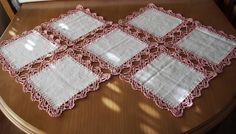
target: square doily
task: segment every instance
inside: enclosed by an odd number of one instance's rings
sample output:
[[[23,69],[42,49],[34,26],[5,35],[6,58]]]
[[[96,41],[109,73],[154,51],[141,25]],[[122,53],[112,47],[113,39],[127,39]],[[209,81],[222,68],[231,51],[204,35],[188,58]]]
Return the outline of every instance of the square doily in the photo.
[[[78,11],[68,15],[69,16],[64,16],[64,17],[54,22],[52,22],[51,27],[53,27],[54,30],[58,31],[63,35],[72,41],[73,41],[90,32],[105,24],[101,21],[84,12],[80,10],[81,11]]]
[[[96,40],[91,42],[84,47],[84,49],[85,49],[92,53],[96,55],[113,66],[114,67],[118,67],[125,63],[126,62],[138,53],[147,47],[148,45],[144,42],[128,34],[117,28],[116,28],[101,37],[96,39]]]
[[[26,35],[22,37],[8,43],[1,47],[0,48],[0,53],[7,61],[14,70],[18,70],[26,65],[39,58],[57,49],[58,46],[47,39],[38,32],[33,30]]]
[[[201,90],[209,86],[209,81],[222,71],[225,65],[229,65],[232,58],[236,58],[236,38],[199,23],[190,18],[184,18],[182,15],[173,13],[171,10],[166,10],[161,7],[156,7],[153,3],[119,21],[119,24],[113,24],[102,19],[104,18],[78,5],[76,9],[72,10],[38,26],[35,29],[6,41],[1,42],[0,51],[0,61],[3,65],[3,69],[9,71],[15,78],[17,82],[23,84],[23,90],[31,94],[32,100],[39,102],[39,109],[47,111],[51,117],[59,116],[65,110],[73,108],[75,104],[75,100],[86,97],[88,92],[98,90],[100,83],[109,79],[111,75],[119,75],[120,78],[130,83],[133,89],[141,91],[146,96],[154,101],[156,105],[171,112],[174,116],[179,117],[183,115],[183,110],[193,105],[193,99],[201,95]]]
[[[171,57],[164,53],[163,53],[142,69],[140,70],[135,74],[134,75],[132,79],[133,79],[143,86],[149,91],[160,98],[164,101],[169,105],[173,107],[175,107],[179,105],[191,92],[205,77],[202,73],[190,67]]]
[[[167,14],[162,12],[155,9],[149,9],[147,10],[141,14],[129,21],[129,25],[130,24],[143,30],[155,35],[155,36],[162,37],[166,35],[169,32],[183,22],[182,21],[182,20]]]
[[[38,107],[43,110],[48,111],[49,115],[54,117],[58,116],[65,110],[73,108],[75,104],[75,100],[80,99],[86,97],[88,92],[98,90],[100,83],[105,81],[110,78],[110,74],[106,72],[102,72],[104,68],[101,66],[97,66],[96,68],[91,64],[97,60],[93,59],[88,59],[92,62],[86,62],[88,61],[79,56],[70,49],[62,51],[55,51],[52,56],[47,57],[47,59],[43,61],[35,61],[30,65],[33,66],[36,64],[41,64],[31,69],[26,73],[20,74],[16,78],[19,82],[23,84],[24,88],[23,88],[25,92],[31,93],[32,99],[34,101],[38,101],[39,103]]]
[[[56,109],[58,108],[64,103],[74,96],[74,95],[83,90],[91,84],[98,80],[99,77],[94,73],[90,70],[78,62],[70,56],[69,55],[65,55],[65,56],[60,59],[59,59],[54,63],[50,64],[49,66],[45,68],[41,71],[29,77],[29,83],[30,83],[35,87],[36,91],[40,93],[53,108]]]
[[[200,57],[205,59],[214,64],[219,64],[236,46],[236,42],[233,41],[217,34],[212,32],[205,28],[201,27],[196,27],[196,28],[178,42],[176,43],[178,47],[190,52]]]

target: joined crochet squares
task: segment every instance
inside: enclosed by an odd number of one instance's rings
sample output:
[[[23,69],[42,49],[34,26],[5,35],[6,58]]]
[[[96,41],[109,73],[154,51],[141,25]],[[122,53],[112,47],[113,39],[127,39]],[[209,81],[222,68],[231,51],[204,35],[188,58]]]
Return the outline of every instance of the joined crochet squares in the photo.
[[[229,65],[232,58],[236,58],[236,39],[235,37],[216,30],[190,18],[186,18],[179,14],[175,14],[170,10],[165,10],[152,4],[148,4],[147,6],[119,21],[119,24],[113,24],[109,21],[107,21],[79,5],[76,9],[69,12],[42,24],[27,32],[0,43],[0,61],[3,66],[3,69],[8,71],[16,80],[24,86],[23,90],[30,93],[33,101],[39,101],[39,109],[47,111],[50,116],[57,117],[65,110],[73,108],[75,104],[75,100],[85,98],[88,92],[98,90],[100,83],[109,79],[111,75],[119,75],[119,78],[130,83],[133,89],[141,91],[147,97],[153,100],[158,107],[169,110],[174,116],[179,117],[183,115],[183,110],[193,105],[193,99],[200,96],[202,89],[209,87],[209,81],[222,71],[224,66]]]

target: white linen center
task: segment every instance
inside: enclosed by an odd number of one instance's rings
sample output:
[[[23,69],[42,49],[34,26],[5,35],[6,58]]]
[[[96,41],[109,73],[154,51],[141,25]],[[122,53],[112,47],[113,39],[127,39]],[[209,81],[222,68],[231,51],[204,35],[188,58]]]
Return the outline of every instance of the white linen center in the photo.
[[[205,28],[201,27],[198,27],[195,29],[190,33],[182,39],[177,43],[177,46],[181,48],[191,52],[191,53],[195,54],[200,57],[205,59],[215,64],[219,64],[232,50],[232,49],[236,47],[236,43],[217,34],[212,32]]]
[[[4,57],[10,64],[15,70],[17,70],[28,64],[37,59],[49,53],[50,52],[54,51],[57,47],[56,45],[52,43],[44,37],[39,33],[35,31],[33,31],[33,32],[8,44],[5,45],[0,48],[0,52]]]
[[[73,41],[95,29],[103,25],[104,23],[96,19],[85,13],[81,11],[79,11],[75,13],[67,16],[57,21],[52,23],[51,26],[56,30],[63,34],[64,36]]]
[[[124,32],[119,29],[115,29],[110,32],[99,38],[89,44],[85,46],[85,50],[86,49],[92,53],[103,59],[115,67],[119,67],[120,66],[124,63],[130,59],[138,53],[147,47],[148,45],[140,40]]]
[[[28,80],[34,87],[47,101],[54,109],[56,109],[71,98],[76,94],[80,92],[93,83],[99,79],[99,76],[98,76],[87,68],[75,60],[75,59],[68,55],[67,55],[53,63],[48,66],[41,71],[31,76]]]
[[[162,37],[165,35],[180,24],[182,23],[182,20],[178,18],[174,17],[163,12],[159,11],[155,9],[148,9],[141,14],[129,21],[129,25],[130,24],[143,30],[155,35],[156,36]]]
[[[178,106],[191,92],[205,77],[202,73],[186,65],[179,61],[164,53],[163,53],[142,69],[137,72],[132,78],[137,82],[150,91],[155,95],[171,106],[174,107]]]

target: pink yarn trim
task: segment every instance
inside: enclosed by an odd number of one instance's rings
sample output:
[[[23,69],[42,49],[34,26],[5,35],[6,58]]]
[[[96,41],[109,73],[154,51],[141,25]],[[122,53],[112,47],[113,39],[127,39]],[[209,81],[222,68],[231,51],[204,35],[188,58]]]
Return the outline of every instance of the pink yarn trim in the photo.
[[[236,48],[232,49],[231,53],[219,64],[215,65],[206,60],[175,46],[175,43],[180,40],[187,35],[192,31],[198,26],[204,27],[213,32],[214,32],[223,37],[234,41],[236,40],[233,35],[228,35],[221,31],[217,31],[211,27],[203,25],[196,21],[191,18],[187,18],[187,19],[183,17],[179,14],[174,14],[171,10],[165,11],[162,7],[157,7],[153,4],[149,4],[148,6],[139,10],[139,12],[134,12],[133,14],[126,17],[125,20],[120,20],[119,23],[122,27],[126,29],[128,33],[135,35],[138,39],[142,39],[145,43],[152,44],[146,49],[129,60],[126,64],[122,65],[120,78],[130,83],[134,90],[138,90],[142,92],[147,97],[153,100],[159,108],[165,109],[171,112],[175,116],[180,118],[183,114],[183,110],[188,107],[192,106],[194,98],[201,96],[201,91],[209,86],[209,81],[215,77],[216,77],[218,73],[222,72],[224,66],[229,65],[231,59],[236,57]],[[192,91],[190,95],[181,103],[177,107],[173,107],[169,104],[163,101],[163,99],[155,95],[144,87],[138,83],[133,80],[132,77],[136,72],[140,70],[157,57],[163,52],[175,58],[200,72],[202,72],[206,78],[195,87]],[[145,11],[151,8],[160,9],[159,11],[169,14],[175,17],[179,18],[184,21],[171,31],[164,36],[160,38],[155,36],[129,24],[127,22],[139,15]],[[141,57],[146,57],[144,59]]]
[[[137,27],[130,24],[129,24],[129,20],[130,22],[131,20],[145,12],[145,11],[150,9],[154,9],[167,14],[174,17],[179,19],[182,20],[182,23],[180,24],[169,32],[166,34],[173,32],[171,31],[175,31],[175,29],[179,29],[178,28],[183,26],[184,24],[185,26],[187,21],[192,21],[192,19],[190,18],[186,18],[181,15],[182,14],[177,13],[177,14],[172,12],[174,11],[170,10],[166,10],[162,7],[158,7],[154,5],[156,4],[150,3],[145,7],[141,8],[140,7],[139,11],[134,12],[130,15],[126,16],[125,19],[122,19],[117,22],[120,24],[125,24],[130,26],[128,27],[131,27],[139,30],[148,35],[153,36],[153,39],[154,37],[156,41],[157,40],[161,39],[166,36],[161,37],[153,35],[152,34],[147,32],[148,31],[142,30],[143,29]]]
[[[209,81],[214,78],[217,74],[213,71],[213,67],[209,64],[204,61],[204,60],[196,58],[195,56],[188,57],[182,53],[173,51],[173,49],[165,47],[165,43],[162,45],[150,45],[150,47],[141,53],[136,55],[136,56],[129,60],[129,64],[124,65],[122,70],[123,70],[120,75],[120,78],[131,84],[134,90],[138,90],[142,92],[146,97],[151,99],[155,102],[157,106],[163,109],[165,109],[169,111],[176,117],[181,117],[183,114],[183,110],[188,107],[192,106],[193,102],[193,99],[200,96],[201,95],[201,91],[209,86]],[[153,94],[150,90],[148,90],[137,82],[132,79],[132,78],[136,72],[137,72],[143,68],[152,61],[160,55],[161,53],[165,53],[174,58],[194,69],[204,74],[205,78],[205,79],[198,84],[192,91],[189,96],[185,98],[185,100],[175,107],[171,106],[171,104],[167,102],[164,102],[162,98]]]
[[[50,41],[52,43],[58,47],[57,49],[41,57],[45,57],[47,55],[53,55],[51,54],[57,51],[64,50],[67,48],[68,42],[65,40],[63,40],[65,43],[65,45],[62,45],[58,42],[63,41],[59,39],[58,40],[54,40],[51,36],[44,34],[41,30],[42,27],[40,26],[36,26],[35,28],[29,31],[25,31],[19,35],[17,35],[11,38],[12,39],[5,40],[0,42],[0,47],[7,45],[12,42],[20,38],[27,36],[27,35],[33,33],[31,32],[35,31],[39,33],[44,37]],[[0,63],[2,64],[2,68],[3,70],[8,72],[11,75],[9,76],[15,77],[20,73],[23,67],[19,69],[18,70],[14,68],[15,67],[10,64],[10,61],[7,60],[7,57],[4,57],[5,56],[0,53]],[[29,65],[24,65],[27,66]],[[40,59],[39,57],[38,59]],[[56,39],[56,36],[55,37]]]
[[[49,32],[60,37],[61,38],[65,39],[71,42],[71,43],[69,44],[74,45],[72,44],[80,41],[86,39],[86,38],[89,34],[90,36],[95,34],[99,31],[104,29],[107,25],[111,25],[112,23],[112,21],[108,21],[104,20],[105,19],[101,16],[99,16],[95,13],[92,13],[89,8],[85,8],[81,5],[77,5],[76,8],[76,9],[68,11],[66,14],[63,14],[56,18],[54,18],[47,22],[41,24],[42,28],[43,26],[45,30],[44,32]],[[70,15],[75,13],[79,11],[81,11],[90,16],[93,18],[97,19],[98,20],[103,23],[104,23],[103,25],[91,31],[84,35],[73,41],[72,41],[68,38],[52,27],[51,24]]]
[[[167,46],[171,47],[176,50],[181,51],[186,54],[188,55],[192,55],[193,56],[195,54],[190,54],[192,53],[188,51],[178,47],[177,44],[178,42],[198,27],[201,27],[206,29],[224,38],[231,40],[236,43],[236,37],[232,35],[228,35],[222,31],[218,31],[214,29],[214,28],[210,26],[206,26],[197,21],[190,21],[185,25],[183,26],[178,28],[170,33],[167,34],[163,40],[163,41],[167,42]],[[234,58],[236,58],[236,47],[232,48],[229,54],[218,64],[212,63],[206,59],[198,56],[196,55],[198,58],[203,60],[209,64],[211,64],[216,72],[219,73],[221,73],[222,72],[224,67],[228,65],[230,65],[231,61],[230,60]],[[180,49],[182,50],[177,50]]]
[[[101,30],[112,24],[112,22],[103,20],[102,16],[97,16],[96,13],[91,13],[89,9],[85,9],[79,4],[76,9],[70,11],[66,14],[64,14],[56,18],[51,19],[49,22],[42,23],[40,26],[36,26],[33,30],[23,32],[23,33],[12,38],[11,39],[0,42],[1,46],[7,45],[9,43],[13,41],[23,37],[29,34],[34,30],[38,32],[43,36],[56,45],[58,45],[57,49],[41,57],[26,65],[18,70],[15,70],[8,62],[0,53],[0,63],[3,65],[2,68],[4,71],[8,71],[11,76],[15,77],[15,81],[23,85],[23,91],[31,94],[31,99],[38,102],[39,104],[38,106],[40,110],[44,110],[48,112],[49,115],[53,117],[57,117],[65,110],[74,108],[74,104],[75,100],[80,99],[86,97],[88,92],[97,90],[99,87],[99,83],[100,83],[110,78],[110,74],[108,70],[108,67],[106,63],[102,62],[97,58],[84,51],[80,50],[76,50],[72,52],[73,50],[69,48],[71,47],[77,42],[81,40],[85,40],[86,36],[95,34]],[[54,62],[65,54],[68,54],[73,57],[79,62],[85,66],[99,76],[99,80],[89,85],[87,88],[73,96],[72,98],[62,105],[57,109],[53,109],[45,99],[34,89],[33,85],[27,82],[27,79],[32,75],[40,71],[45,67]],[[73,42],[68,39],[59,33],[54,31],[50,26],[50,22],[51,23],[78,11],[82,11],[87,14],[106,24],[84,35],[75,41]],[[95,63],[96,65],[91,66]]]
[[[104,30],[99,30],[96,34],[92,35],[88,35],[88,37],[84,40],[79,41],[72,47],[74,51],[75,50],[80,50],[87,54],[88,54],[93,57],[97,59],[100,59],[100,62],[106,64],[107,68],[110,70],[113,75],[119,75],[123,68],[123,66],[132,66],[132,63],[129,62],[129,60],[120,66],[119,67],[115,67],[108,61],[90,52],[84,48],[85,46],[90,44],[90,43],[103,36],[115,29],[118,29],[138,39],[142,41],[148,45],[150,45],[153,41],[155,39],[149,37],[146,33],[142,34],[145,36],[142,38],[138,38],[138,35],[139,33],[132,32],[128,30],[126,25],[112,24],[114,25],[107,25]],[[145,49],[138,53],[136,54],[142,53],[142,51],[144,51],[148,48]],[[150,40],[152,41],[149,41]]]
[[[68,109],[72,109],[75,105],[75,101],[86,97],[88,92],[98,90],[99,86],[99,83],[104,82],[104,81],[109,79],[111,75],[108,73],[103,72],[103,65],[101,65],[93,66],[92,64],[97,62],[97,61],[91,58],[87,59],[83,59],[83,56],[79,54],[74,53],[72,49],[68,49],[65,51],[66,50],[56,52],[49,56],[45,57],[42,58],[33,62],[29,65],[28,66],[23,68],[21,73],[15,77],[17,82],[22,84],[23,86],[23,91],[31,94],[31,97],[32,101],[36,101],[40,104],[38,104],[38,108],[47,112],[52,117],[57,117],[61,115],[63,111],[67,110]],[[94,73],[98,75],[99,79],[95,82],[91,84],[83,90],[75,95],[66,102],[59,107],[59,108],[55,109],[50,105],[40,93],[35,90],[36,87],[31,83],[27,80],[31,77],[30,76],[35,74],[41,71],[45,68],[49,66],[51,64],[55,62],[59,59],[66,55],[66,54],[70,55],[72,57],[78,62],[86,67]]]
[[[120,78],[130,83],[134,90],[139,90],[147,97],[153,100],[159,108],[169,110],[175,117],[181,117],[185,108],[192,106],[194,98],[201,96],[201,91],[209,86],[209,81],[215,77],[218,73],[222,72],[224,67],[230,64],[230,60],[236,57],[236,48],[234,48],[220,64],[215,65],[206,60],[195,55],[176,46],[177,42],[187,35],[197,27],[203,27],[225,38],[232,40],[236,42],[236,38],[232,35],[228,35],[221,31],[218,31],[209,26],[205,26],[196,21],[191,18],[185,18],[180,14],[176,14],[169,10],[165,10],[161,7],[157,7],[151,3],[147,7],[141,8],[138,12],[134,12],[133,14],[128,16],[123,20],[119,20],[119,24],[113,24],[109,21],[105,21],[101,16],[97,16],[96,13],[91,13],[89,9],[85,9],[79,4],[75,10],[69,11],[69,12],[42,24],[32,29],[38,32],[54,44],[59,45],[58,49],[43,56],[18,70],[15,70],[4,57],[0,54],[0,62],[3,66],[3,70],[8,71],[11,76],[15,77],[16,81],[23,85],[23,91],[31,94],[31,99],[34,101],[38,101],[39,105],[38,104],[39,109],[47,111],[50,116],[55,117],[59,116],[64,110],[73,109],[75,100],[86,97],[88,92],[98,90],[99,84],[100,83],[110,78],[110,73],[114,75],[119,75]],[[135,73],[143,68],[153,60],[158,57],[161,53],[165,53],[185,64],[204,74],[205,79],[196,86],[185,100],[175,107],[174,107],[168,102],[164,102],[162,98],[157,96],[135,81],[132,78]],[[33,85],[27,81],[30,76],[38,72],[39,72],[50,64],[63,57],[66,54],[68,54],[99,76],[99,80],[89,86],[81,92],[78,93],[57,109],[53,109],[45,99],[35,90]],[[109,62],[104,59],[102,59],[94,54],[87,51],[84,47],[91,42],[101,37],[114,29],[117,28],[146,43],[149,46],[137,54],[119,67],[112,66]],[[141,29],[128,24],[128,22],[150,8],[155,9],[181,19],[183,22],[162,37],[155,36]],[[59,32],[52,28],[51,24],[56,21],[78,11],[81,11],[104,23],[104,25],[95,29],[73,41],[71,41]],[[1,46],[23,37],[32,32],[32,30],[23,33],[5,41],[0,42]]]

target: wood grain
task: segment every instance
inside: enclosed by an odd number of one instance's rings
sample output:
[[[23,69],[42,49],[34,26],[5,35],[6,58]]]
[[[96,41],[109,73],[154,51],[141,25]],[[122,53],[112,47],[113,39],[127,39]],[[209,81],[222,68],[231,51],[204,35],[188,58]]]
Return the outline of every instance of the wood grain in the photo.
[[[0,70],[0,95],[10,109],[23,120],[38,129],[48,133],[73,133],[90,134],[94,133],[99,134],[143,134],[172,133],[195,132],[204,132],[216,124],[229,113],[235,104],[236,89],[236,60],[233,60],[232,65],[225,68],[223,73],[219,75],[210,82],[210,87],[204,90],[201,97],[194,100],[194,105],[190,108],[185,110],[184,116],[180,118],[176,118],[167,111],[159,108],[152,101],[148,99],[140,92],[132,90],[131,86],[117,77],[113,77],[108,81],[101,84],[99,91],[89,93],[88,98],[77,101],[75,107],[71,110],[66,111],[58,118],[50,118],[47,113],[38,109],[36,102],[30,101],[30,95],[22,92],[22,86],[16,83],[12,77],[6,72]],[[7,39],[26,30],[29,30],[43,22],[48,21],[49,19],[74,8],[79,3],[97,13],[107,19],[116,22],[120,19],[146,5],[149,1],[108,1],[104,2],[94,1],[72,1],[68,2],[60,1],[55,2],[47,2],[23,4],[21,9],[12,21],[2,37],[1,40]],[[226,33],[235,35],[235,30],[212,0],[160,0],[157,2],[151,1],[158,5],[162,6],[167,9],[172,9],[174,12],[183,14],[183,16],[190,17],[200,21],[206,25],[211,25],[219,30],[224,30]]]
[[[15,15],[14,14],[13,10],[12,10],[10,5],[8,1],[6,0],[0,0],[1,3],[7,14],[11,20],[13,19]]]

